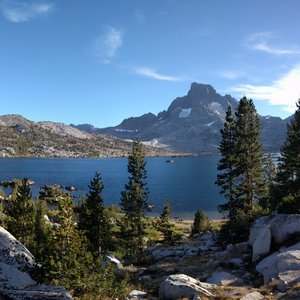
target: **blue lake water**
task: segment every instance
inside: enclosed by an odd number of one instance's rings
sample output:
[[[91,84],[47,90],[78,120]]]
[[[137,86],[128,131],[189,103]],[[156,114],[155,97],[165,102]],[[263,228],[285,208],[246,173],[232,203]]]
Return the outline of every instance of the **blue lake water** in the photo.
[[[214,183],[216,179],[218,156],[200,156],[198,157],[191,157],[171,158],[175,163],[165,163],[168,158],[164,157],[147,158],[147,182],[150,194],[149,197],[149,203],[156,205],[151,214],[160,214],[164,203],[167,199],[171,202],[174,217],[185,218],[193,218],[194,214],[197,209],[202,209],[211,218],[219,218],[220,216],[217,212],[217,206],[224,201],[217,188]],[[126,158],[97,159],[80,159],[12,158],[0,158],[0,181],[15,178],[20,178],[27,177],[35,181],[35,185],[32,188],[33,195],[37,195],[40,186],[47,184],[73,185],[79,188],[77,196],[87,193],[89,183],[96,171],[100,172],[104,185],[103,197],[106,204],[118,204],[120,200],[120,194],[128,178]]]

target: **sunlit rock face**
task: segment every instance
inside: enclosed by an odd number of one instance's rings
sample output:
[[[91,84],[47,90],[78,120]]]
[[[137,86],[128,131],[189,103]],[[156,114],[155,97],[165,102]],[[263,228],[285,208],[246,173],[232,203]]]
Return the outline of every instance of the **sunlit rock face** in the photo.
[[[6,230],[0,226],[0,299],[44,299],[67,300],[71,300],[72,298],[64,288],[56,286],[40,285],[35,282],[27,272],[32,270],[37,267],[33,256],[28,249]]]

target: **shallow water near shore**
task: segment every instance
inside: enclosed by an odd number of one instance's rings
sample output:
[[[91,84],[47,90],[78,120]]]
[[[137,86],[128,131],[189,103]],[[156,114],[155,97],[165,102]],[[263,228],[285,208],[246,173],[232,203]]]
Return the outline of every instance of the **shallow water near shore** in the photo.
[[[196,210],[201,209],[206,212],[209,218],[216,219],[221,217],[217,211],[217,206],[224,201],[217,188],[214,183],[216,179],[217,171],[217,163],[220,157],[211,155],[191,157],[159,157],[147,158],[147,181],[149,192],[149,203],[155,206],[150,215],[157,215],[161,212],[164,202],[168,199],[171,204],[173,212],[173,217],[188,219],[192,219]],[[104,186],[103,196],[105,204],[118,204],[120,200],[120,194],[128,178],[126,158],[88,159],[32,158],[0,158],[0,181],[26,177],[31,179],[36,182],[31,188],[34,196],[38,195],[39,187],[45,184],[57,184],[65,186],[72,185],[80,189],[73,193],[75,200],[82,195],[88,192],[88,187],[89,183],[96,171],[100,172],[103,180]],[[5,193],[9,193],[9,189],[5,189]],[[169,160],[173,161],[168,163]]]

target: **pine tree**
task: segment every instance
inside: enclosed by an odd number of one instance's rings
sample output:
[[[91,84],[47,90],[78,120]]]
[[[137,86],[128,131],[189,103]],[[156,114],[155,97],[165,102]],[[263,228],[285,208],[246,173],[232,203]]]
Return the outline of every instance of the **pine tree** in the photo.
[[[43,272],[43,277],[48,283],[61,285],[71,290],[79,291],[84,288],[83,278],[88,275],[86,271],[89,266],[93,264],[91,255],[87,250],[86,243],[83,237],[76,227],[76,222],[74,210],[74,204],[72,198],[68,193],[66,196],[59,199],[58,206],[58,224],[53,229],[49,238],[51,247],[48,248],[48,253],[45,252],[42,260]]]
[[[90,249],[93,254],[97,256],[101,253],[103,253],[109,249],[111,238],[111,227],[108,219],[106,215],[104,210],[104,206],[102,197],[103,185],[100,174],[96,173],[89,186],[90,191],[86,199],[83,199],[78,208],[79,215],[78,224],[79,229],[83,230],[90,244]]]
[[[195,214],[194,221],[192,225],[191,235],[194,235],[202,233],[206,230],[207,230],[208,226],[208,218],[207,218],[202,210],[197,210],[197,211]]]
[[[238,181],[237,188],[237,193],[244,206],[244,211],[251,214],[255,203],[259,202],[266,194],[267,189],[264,178],[264,170],[263,165],[264,165],[262,148],[260,142],[260,125],[258,116],[255,109],[253,101],[243,97],[240,101],[237,109],[236,116],[237,146],[237,151],[238,161],[236,169],[237,181]]]
[[[34,222],[34,238],[32,248],[30,249],[34,255],[37,261],[40,261],[45,255],[45,253],[50,245],[49,241],[49,237],[51,234],[51,229],[52,229],[50,225],[46,223],[45,216],[47,216],[47,211],[45,202],[39,199],[37,199],[35,207]]]
[[[137,250],[139,256],[141,255],[143,250],[143,239],[145,235],[143,220],[148,209],[148,190],[146,186],[146,180],[147,176],[146,167],[146,162],[144,158],[144,151],[140,140],[136,140],[133,142],[132,151],[128,158],[128,173],[130,174],[128,183],[125,186],[125,190],[121,194],[121,201],[120,206],[126,217],[126,228],[122,228],[128,232],[125,234],[127,238],[127,244],[129,257],[135,254],[132,252]]]
[[[18,179],[13,179],[10,185],[11,189],[11,193],[10,198],[13,200],[15,200],[17,195],[19,186],[22,184],[22,181]]]
[[[160,219],[165,223],[169,222],[169,220],[171,216],[172,213],[170,201],[168,200],[167,200],[164,205],[164,206],[161,216],[160,214]]]
[[[8,206],[6,207],[5,212],[7,218],[6,223],[8,231],[12,233],[18,240],[26,246],[30,248],[32,244],[33,240],[34,224],[33,220],[34,216],[34,204],[32,200],[30,188],[28,184],[28,179],[24,178],[20,186],[18,187],[15,199],[12,199]]]
[[[240,207],[239,202],[236,196],[235,183],[235,170],[237,162],[236,151],[237,145],[236,126],[234,117],[232,114],[231,106],[228,106],[226,113],[226,117],[223,129],[220,130],[221,136],[221,140],[219,148],[222,157],[221,158],[218,164],[218,172],[216,183],[220,188],[220,193],[223,194],[227,201],[227,203],[218,206],[221,213],[226,213],[226,215],[230,220],[234,220],[237,213],[237,211]]]
[[[170,245],[174,244],[174,225],[170,223],[170,219],[172,211],[171,210],[171,206],[169,201],[166,201],[162,212],[157,222],[157,228],[163,235],[163,242]]]
[[[287,126],[287,133],[286,140],[281,150],[281,157],[278,171],[272,193],[272,209],[276,209],[280,212],[291,213],[300,213],[300,98],[297,103],[297,109],[291,121]]]
[[[220,206],[220,211],[226,214],[229,219],[229,228],[235,232],[239,232],[240,238],[244,232],[246,236],[251,222],[255,216],[258,204],[264,203],[268,190],[265,180],[264,163],[262,148],[260,142],[260,128],[259,119],[254,106],[253,101],[243,97],[240,101],[236,111],[234,120],[229,109],[227,112],[226,121],[221,132],[222,138],[220,148],[222,157],[218,166],[219,173],[217,179],[216,184],[220,186],[221,190],[227,200],[226,204]]]

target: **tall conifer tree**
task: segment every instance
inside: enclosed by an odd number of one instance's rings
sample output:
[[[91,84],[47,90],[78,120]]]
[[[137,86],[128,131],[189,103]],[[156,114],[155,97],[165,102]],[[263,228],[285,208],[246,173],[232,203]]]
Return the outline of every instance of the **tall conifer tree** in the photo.
[[[34,217],[34,203],[33,203],[30,189],[27,178],[23,178],[21,185],[17,187],[16,198],[12,199],[8,206],[6,207],[5,212],[7,219],[6,223],[8,231],[12,233],[18,240],[26,246],[29,247],[31,246],[33,241],[34,223],[33,221]]]
[[[228,202],[219,206],[219,211],[226,214],[229,219],[233,220],[237,214],[235,210],[239,209],[238,200],[235,193],[235,168],[237,163],[236,150],[237,141],[235,120],[232,111],[231,106],[228,106],[226,113],[226,117],[223,129],[220,130],[221,136],[221,140],[219,148],[222,157],[221,158],[218,164],[218,172],[216,183],[220,188],[220,192],[222,193]]]
[[[143,223],[143,219],[148,209],[148,190],[146,186],[146,180],[147,176],[146,167],[146,162],[144,158],[144,152],[142,144],[140,140],[135,140],[132,147],[132,151],[129,155],[128,160],[128,173],[130,174],[128,182],[121,194],[121,199],[120,206],[126,217],[127,229],[127,233],[125,233],[127,237],[127,243],[129,252],[132,252],[131,250],[138,250],[138,254],[142,254],[143,246],[143,240],[145,233]],[[132,257],[132,253],[128,255]]]
[[[277,209],[281,212],[292,213],[300,213],[300,98],[297,103],[297,109],[291,121],[287,126],[287,133],[286,140],[281,150],[281,157],[278,171],[273,189],[272,198],[272,208]]]
[[[78,225],[79,229],[83,230],[88,239],[90,243],[91,252],[97,255],[104,252],[109,249],[111,229],[107,216],[105,214],[103,201],[102,197],[103,185],[101,177],[98,171],[90,183],[89,187],[90,191],[86,199],[83,199],[79,206],[79,214]]]
[[[264,179],[264,162],[262,149],[260,141],[260,126],[259,119],[252,100],[249,100],[244,96],[239,103],[236,114],[236,128],[237,142],[236,153],[237,157],[236,174],[237,178],[236,193],[242,203],[243,202],[244,210],[250,218],[255,203],[266,197],[267,190],[266,183]]]
[[[32,248],[30,249],[38,261],[42,260],[42,259],[47,251],[48,247],[50,247],[49,242],[49,238],[51,234],[52,227],[46,222],[45,218],[47,211],[46,205],[45,201],[38,199],[37,200],[35,206],[34,221],[33,219],[34,229],[34,238]]]
[[[266,196],[267,188],[264,176],[264,162],[261,144],[260,143],[260,128],[259,119],[254,106],[253,101],[243,97],[240,101],[235,114],[235,119],[232,115],[231,110],[232,109],[228,108],[225,121],[224,126],[221,132],[222,139],[219,147],[222,157],[218,165],[219,172],[216,183],[219,187],[227,200],[227,203],[219,207],[220,211],[226,214],[229,219],[229,225],[235,229],[239,228],[243,221],[246,228],[253,217],[254,208],[255,204],[260,203]]]

